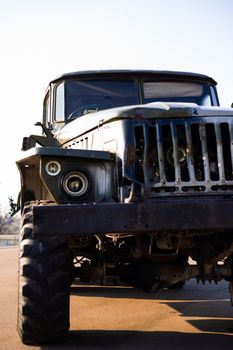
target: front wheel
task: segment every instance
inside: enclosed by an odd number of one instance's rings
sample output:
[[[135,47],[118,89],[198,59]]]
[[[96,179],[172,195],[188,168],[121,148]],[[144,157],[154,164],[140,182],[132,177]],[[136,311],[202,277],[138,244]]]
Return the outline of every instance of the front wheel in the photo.
[[[17,327],[23,343],[34,345],[63,341],[69,330],[69,299],[70,277],[70,261],[68,247],[66,239],[58,237],[42,238],[34,238],[33,215],[32,209],[34,205],[40,205],[40,203],[30,203],[30,205],[25,206],[22,221],[22,225],[20,237],[19,269],[18,288],[18,318]]]

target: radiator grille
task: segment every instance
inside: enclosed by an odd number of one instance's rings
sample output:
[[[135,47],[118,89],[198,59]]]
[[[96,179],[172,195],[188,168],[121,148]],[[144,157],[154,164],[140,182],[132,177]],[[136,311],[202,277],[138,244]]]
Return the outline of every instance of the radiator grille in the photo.
[[[210,117],[192,120],[177,119],[173,120],[156,120],[153,125],[144,123],[135,127],[135,142],[136,146],[135,161],[135,176],[136,180],[144,184],[146,189],[153,193],[186,192],[233,191],[233,177],[232,173],[233,155],[233,124],[231,118],[222,117],[217,119]]]

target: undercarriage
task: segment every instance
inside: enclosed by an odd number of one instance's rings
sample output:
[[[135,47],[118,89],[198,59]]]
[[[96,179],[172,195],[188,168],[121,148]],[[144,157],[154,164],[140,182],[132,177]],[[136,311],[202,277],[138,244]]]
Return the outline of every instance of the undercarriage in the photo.
[[[206,281],[216,283],[223,279],[231,280],[233,275],[232,266],[233,240],[232,230],[218,233],[214,232],[197,233],[193,232],[176,232],[172,233],[160,232],[132,235],[128,234],[115,234],[87,236],[83,236],[71,238],[69,244],[74,263],[73,276],[79,278],[82,282],[106,284],[113,283],[115,284],[124,282],[147,291],[152,290],[157,290],[175,285],[183,282],[192,278],[196,278],[198,282],[206,283]]]
[[[223,279],[230,281],[233,279],[232,263],[233,251],[233,219],[231,214],[233,210],[233,204],[230,197],[219,197],[195,198],[160,199],[156,202],[121,203],[115,204],[63,205],[56,205],[42,201],[32,206],[35,238],[41,239],[53,237],[63,237],[67,239],[72,265],[72,278],[78,277],[82,282],[103,284],[108,283],[125,283],[146,290],[157,290],[179,284],[192,278],[203,283],[207,281],[216,283]],[[87,220],[88,216],[93,220]]]

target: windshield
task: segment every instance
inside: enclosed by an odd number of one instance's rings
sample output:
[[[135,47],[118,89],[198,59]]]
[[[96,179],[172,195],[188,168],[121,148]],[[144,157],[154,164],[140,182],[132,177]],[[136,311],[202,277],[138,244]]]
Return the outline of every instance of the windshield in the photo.
[[[65,84],[65,117],[70,119],[75,118],[88,113],[105,109],[128,105],[133,105],[139,103],[138,97],[137,84],[135,81],[115,80],[86,80],[84,81],[67,81]]]
[[[56,106],[55,117],[57,121],[70,120],[89,113],[111,108],[156,102],[182,102],[195,103],[199,105],[207,105],[205,106],[217,105],[216,95],[213,87],[207,83],[182,81],[153,81],[153,80],[122,78],[115,79],[110,78],[98,79],[69,80],[61,83],[56,87]]]
[[[143,86],[144,96],[144,103],[157,102],[155,101],[172,102],[184,102],[195,103],[201,105],[211,106],[211,100],[210,89],[208,85],[203,83],[183,82],[157,82],[159,81],[154,82],[148,81],[150,82],[144,82]]]

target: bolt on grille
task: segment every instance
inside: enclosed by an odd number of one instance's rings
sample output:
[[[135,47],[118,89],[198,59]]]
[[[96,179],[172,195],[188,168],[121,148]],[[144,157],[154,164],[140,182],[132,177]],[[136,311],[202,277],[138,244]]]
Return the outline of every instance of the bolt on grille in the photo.
[[[180,119],[170,120],[156,120],[153,125],[144,123],[135,127],[135,141],[136,145],[135,162],[135,176],[137,181],[144,183],[146,189],[156,193],[177,192],[186,192],[233,191],[233,176],[232,172],[233,158],[233,121],[231,118],[223,117],[217,119],[212,117],[208,117],[189,120]]]

